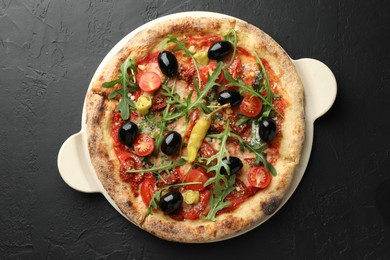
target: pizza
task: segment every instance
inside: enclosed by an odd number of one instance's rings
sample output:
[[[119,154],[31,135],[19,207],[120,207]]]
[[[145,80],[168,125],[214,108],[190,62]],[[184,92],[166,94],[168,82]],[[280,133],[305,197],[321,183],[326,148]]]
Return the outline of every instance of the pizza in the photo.
[[[303,86],[289,57],[273,39],[257,27],[236,19],[201,17],[185,17],[158,23],[137,33],[100,69],[92,81],[86,97],[86,121],[89,156],[97,175],[105,190],[120,210],[131,222],[154,235],[167,240],[183,242],[207,242],[220,240],[235,236],[261,223],[278,209],[294,176],[294,171],[299,162],[304,138],[304,101]]]

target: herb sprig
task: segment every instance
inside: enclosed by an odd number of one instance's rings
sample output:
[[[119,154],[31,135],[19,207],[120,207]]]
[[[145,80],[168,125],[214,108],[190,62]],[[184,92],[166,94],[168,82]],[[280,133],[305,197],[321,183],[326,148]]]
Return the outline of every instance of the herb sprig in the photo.
[[[137,73],[137,69],[134,60],[127,58],[121,66],[120,69],[120,74],[118,78],[109,82],[106,82],[101,85],[105,88],[109,88],[113,87],[118,84],[122,85],[119,89],[115,90],[109,94],[108,98],[112,99],[119,95],[121,95],[118,106],[114,111],[120,111],[122,119],[125,120],[129,119],[130,115],[130,110],[136,110],[135,104],[129,97],[129,92],[135,91],[139,89],[138,85],[136,83],[136,79],[135,74]],[[131,74],[129,76],[128,72],[130,70]]]
[[[237,36],[236,32],[232,27],[224,37],[225,40],[231,42],[233,46],[233,52],[231,58],[229,62],[229,66],[232,63],[235,57],[237,49]]]
[[[261,86],[260,92],[260,94],[263,88],[264,88],[266,92],[266,98],[267,102],[265,102],[265,106],[263,108],[262,116],[265,117],[269,117],[272,110],[274,110],[277,114],[283,118],[283,116],[272,104],[273,99],[278,97],[278,95],[275,95],[272,91],[269,80],[268,75],[264,66],[261,60],[256,52],[254,52],[255,57],[257,62],[260,66],[261,70],[262,78],[260,81],[262,84],[262,88]]]
[[[223,66],[223,62],[219,62],[217,67],[209,78],[207,83],[205,85],[203,90],[200,90],[196,82],[195,87],[197,94],[197,98],[193,101],[191,100],[193,92],[189,92],[191,93],[185,98],[185,100],[180,103],[175,102],[175,112],[171,113],[165,117],[166,122],[167,121],[173,120],[187,114],[189,112],[196,108],[208,109],[203,102],[210,90],[214,87],[220,85],[216,81],[218,77],[221,72]]]
[[[218,152],[214,155],[207,159],[206,164],[211,166],[207,167],[207,172],[213,172],[216,174],[203,185],[206,186],[213,184],[213,188],[210,197],[210,210],[207,216],[203,216],[203,219],[211,220],[213,221],[217,220],[216,215],[219,211],[229,206],[232,203],[229,201],[224,201],[227,195],[234,189],[235,177],[234,175],[230,176],[230,169],[227,163],[225,162],[229,160],[229,153],[227,149],[226,144],[227,140],[230,135],[229,121],[228,120],[225,129],[222,133],[216,134],[211,134],[207,137],[217,138],[221,139],[221,144]],[[224,167],[228,175],[221,174],[221,168]],[[225,156],[228,160],[222,160]]]
[[[271,110],[275,111],[279,116],[283,117],[283,115],[276,109],[272,103],[272,97],[270,102],[268,97],[269,96],[265,97],[260,94],[262,93],[255,90],[250,86],[246,86],[241,79],[234,79],[225,69],[224,72],[224,77],[230,82],[225,86],[233,86],[241,88],[240,92],[247,92],[254,96],[255,96],[261,99],[265,108],[266,108],[267,113],[263,112],[262,115],[265,116],[269,116],[269,112],[271,112]]]
[[[235,138],[239,141],[240,145],[248,149],[253,152],[255,156],[255,160],[254,165],[258,166],[261,162],[263,164],[267,171],[271,172],[272,176],[277,176],[277,174],[276,170],[271,163],[268,162],[263,153],[268,147],[269,146],[265,143],[261,144],[253,144],[248,143],[245,141],[238,135],[234,133],[229,134]]]
[[[154,166],[150,168],[146,169],[132,170],[127,170],[127,173],[138,173],[153,172],[153,173],[167,170],[175,168],[175,167],[184,165],[186,162],[187,161],[181,158],[179,160],[173,163],[171,162],[169,162],[166,164],[158,166]]]

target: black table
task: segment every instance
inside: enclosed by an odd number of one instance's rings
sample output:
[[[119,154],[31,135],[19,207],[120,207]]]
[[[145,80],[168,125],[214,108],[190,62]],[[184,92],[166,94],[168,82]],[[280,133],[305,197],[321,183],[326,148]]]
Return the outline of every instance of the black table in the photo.
[[[298,1],[125,1],[101,0],[79,1],[1,0],[0,5],[0,192],[0,258],[19,258],[160,259],[210,259],[221,256],[226,259],[248,259],[275,258],[284,259],[321,258],[366,259],[390,259],[390,116],[390,1]],[[303,179],[293,196],[275,216],[255,230],[234,239],[211,244],[183,244],[167,242],[154,237],[131,224],[116,212],[102,195],[80,193],[68,187],[60,177],[57,167],[57,154],[63,142],[71,135],[80,130],[81,114],[85,92],[95,70],[108,51],[125,35],[137,27],[152,19],[172,13],[192,10],[213,11],[238,17],[260,27],[269,34],[294,58],[311,57],[322,61],[332,69],[338,82],[338,95],[335,103],[329,112],[315,122],[314,143],[310,161]]]

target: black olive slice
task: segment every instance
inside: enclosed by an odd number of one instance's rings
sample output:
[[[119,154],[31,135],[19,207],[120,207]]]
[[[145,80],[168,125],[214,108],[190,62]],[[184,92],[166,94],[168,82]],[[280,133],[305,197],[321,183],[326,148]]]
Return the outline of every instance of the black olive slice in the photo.
[[[230,169],[230,175],[236,174],[236,173],[240,171],[243,166],[243,164],[239,158],[237,157],[230,156],[228,161],[226,157],[222,159],[228,166]],[[226,175],[227,175],[227,171],[226,171],[225,167],[221,167],[220,172],[221,174]]]
[[[165,75],[168,77],[172,77],[176,75],[178,72],[178,62],[175,56],[172,52],[166,51],[162,51],[158,56],[158,64],[160,69],[163,73]]]

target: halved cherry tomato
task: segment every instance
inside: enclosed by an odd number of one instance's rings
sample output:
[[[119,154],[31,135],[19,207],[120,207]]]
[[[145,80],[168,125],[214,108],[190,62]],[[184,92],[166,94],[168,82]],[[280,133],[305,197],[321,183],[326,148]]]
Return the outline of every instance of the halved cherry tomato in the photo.
[[[216,61],[210,61],[210,63],[206,66],[201,69],[200,74],[201,79],[202,83],[201,85],[204,86],[207,82],[209,75],[210,77],[218,65]],[[221,72],[216,81],[216,83],[220,83],[224,80],[224,76],[222,72]]]
[[[270,183],[272,178],[270,174],[267,171],[264,166],[255,166],[250,169],[248,176],[248,181],[251,186],[261,188],[266,188]]]
[[[140,88],[144,91],[150,93],[152,93],[159,89],[161,85],[161,78],[157,73],[150,71],[146,71],[148,72],[140,72],[137,76],[137,81]]]
[[[242,114],[249,117],[253,117],[258,116],[262,109],[262,104],[261,100],[257,97],[256,96],[246,95],[240,105],[240,110]]]
[[[146,178],[141,184],[140,189],[141,197],[143,201],[146,206],[149,206],[152,196],[153,198],[155,184],[156,184],[155,178],[153,176]]]
[[[133,142],[135,153],[139,156],[146,156],[150,154],[154,151],[155,146],[153,138],[151,136],[144,134],[139,134],[134,141],[134,144]]]
[[[205,189],[205,188],[204,184],[207,182],[208,178],[206,174],[202,171],[199,169],[191,169],[188,173],[185,178],[185,182],[202,182],[199,184],[195,184],[187,185],[186,188],[189,189],[197,191],[201,191],[201,190]]]

